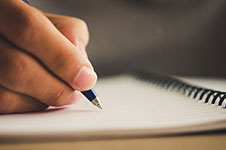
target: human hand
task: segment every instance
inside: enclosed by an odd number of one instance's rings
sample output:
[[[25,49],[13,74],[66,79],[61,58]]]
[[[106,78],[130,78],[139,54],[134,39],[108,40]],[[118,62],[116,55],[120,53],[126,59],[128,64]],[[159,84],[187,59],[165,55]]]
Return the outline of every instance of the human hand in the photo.
[[[46,109],[49,106],[60,106],[70,104],[80,99],[80,92],[91,88],[95,85],[97,77],[89,60],[85,51],[85,48],[88,43],[89,37],[87,26],[83,21],[77,18],[67,17],[49,14],[45,14],[34,8],[29,6],[22,1],[18,0],[1,0],[0,3],[0,114],[22,112],[38,111]]]

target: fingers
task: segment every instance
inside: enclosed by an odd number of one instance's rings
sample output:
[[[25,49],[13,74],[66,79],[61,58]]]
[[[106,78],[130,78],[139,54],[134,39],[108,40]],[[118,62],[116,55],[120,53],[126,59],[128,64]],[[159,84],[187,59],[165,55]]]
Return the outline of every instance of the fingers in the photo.
[[[0,7],[0,22],[4,22],[8,23],[0,26],[0,32],[9,40],[17,46],[21,48],[30,53],[36,57],[49,69],[57,76],[63,80],[75,89],[82,91],[92,88],[96,82],[97,77],[88,59],[83,55],[81,51],[72,44],[64,35],[60,33],[46,17],[41,13],[35,9],[27,5],[21,1],[15,0],[7,1],[9,0],[2,0]],[[7,16],[3,14],[8,14]]]
[[[45,13],[45,15],[63,35],[81,51],[85,56],[86,57],[88,58],[88,56],[86,52],[86,47],[88,43],[89,39],[89,34],[88,29],[86,24],[83,20],[76,18],[71,17]]]
[[[0,58],[0,84],[10,90],[15,91],[19,93],[22,93],[35,98],[48,105],[55,106],[60,106],[69,104],[75,99],[79,99],[78,94],[74,93],[72,89],[66,84],[47,71],[42,65],[28,54],[21,51],[16,48],[2,38],[0,38],[0,49],[1,53]]]
[[[89,41],[89,34],[87,24],[82,20],[78,18],[71,17],[58,15],[45,13],[45,16],[53,23],[56,28],[74,44],[76,44],[76,41],[80,41],[84,46],[88,46],[87,45]]]
[[[43,103],[40,102],[31,97],[30,97],[17,93],[14,92],[4,88],[0,86],[0,114],[15,113],[25,112],[40,111],[45,110],[48,106]]]

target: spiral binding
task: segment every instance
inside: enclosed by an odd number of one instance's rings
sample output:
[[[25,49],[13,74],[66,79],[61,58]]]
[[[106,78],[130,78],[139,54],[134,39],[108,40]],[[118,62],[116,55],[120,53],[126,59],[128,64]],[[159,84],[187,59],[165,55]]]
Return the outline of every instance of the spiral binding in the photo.
[[[163,88],[169,90],[174,90],[194,99],[203,100],[205,104],[206,103],[214,104],[220,106],[224,108],[226,108],[226,92],[219,91],[211,89],[201,87],[192,85],[183,81],[169,76],[152,73],[151,73],[141,71],[135,72],[129,73],[129,75],[135,76],[135,78],[137,78],[146,82],[149,82],[155,85]]]

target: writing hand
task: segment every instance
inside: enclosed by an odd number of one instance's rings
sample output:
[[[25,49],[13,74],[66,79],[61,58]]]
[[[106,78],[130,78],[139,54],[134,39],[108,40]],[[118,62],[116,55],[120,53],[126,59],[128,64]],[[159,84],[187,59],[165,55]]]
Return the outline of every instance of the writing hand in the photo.
[[[95,85],[97,77],[90,62],[87,57],[85,50],[89,37],[87,26],[82,20],[76,18],[45,14],[34,8],[29,6],[22,1],[14,0],[1,0],[0,3],[0,114],[8,113],[23,112],[37,111],[45,109],[49,106],[60,106],[70,104],[80,98],[80,94],[78,91],[88,90]]]

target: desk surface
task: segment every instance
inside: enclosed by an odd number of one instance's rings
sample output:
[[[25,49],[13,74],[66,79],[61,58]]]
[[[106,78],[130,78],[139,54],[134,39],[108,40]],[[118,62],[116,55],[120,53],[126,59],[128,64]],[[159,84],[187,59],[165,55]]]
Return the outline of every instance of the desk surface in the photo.
[[[130,150],[145,149],[149,150],[153,148],[153,149],[182,150],[180,149],[187,150],[195,149],[204,150],[211,150],[215,149],[220,150],[225,150],[226,138],[226,133],[222,134],[215,134],[193,135],[182,136],[164,137],[145,138],[133,139],[116,139],[102,140],[80,141],[63,141],[53,142],[31,143],[8,144],[0,144],[0,150],[14,150],[12,149],[21,150],[31,150],[29,149],[36,150],[50,150],[48,149],[60,150],[65,149],[70,150],[74,149],[79,150],[84,150],[88,149],[97,150],[113,150],[118,149],[126,150],[126,149]]]

